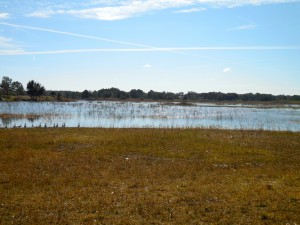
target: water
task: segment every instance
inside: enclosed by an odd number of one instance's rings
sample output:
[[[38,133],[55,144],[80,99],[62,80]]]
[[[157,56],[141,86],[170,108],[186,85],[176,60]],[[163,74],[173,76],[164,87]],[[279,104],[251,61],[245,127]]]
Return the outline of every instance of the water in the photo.
[[[68,127],[77,127],[79,123],[81,127],[86,127],[139,128],[143,127],[160,128],[192,128],[196,127],[207,128],[238,129],[254,129],[277,130],[300,131],[300,106],[294,105],[285,105],[280,108],[276,107],[271,107],[265,108],[258,105],[223,105],[196,103],[190,106],[182,106],[178,104],[167,104],[155,102],[118,102],[100,101],[96,102],[82,101],[77,102],[0,102],[0,128],[6,126],[10,128],[16,126],[24,126],[25,122],[27,127],[45,126],[52,127],[58,124],[59,128],[64,124]]]

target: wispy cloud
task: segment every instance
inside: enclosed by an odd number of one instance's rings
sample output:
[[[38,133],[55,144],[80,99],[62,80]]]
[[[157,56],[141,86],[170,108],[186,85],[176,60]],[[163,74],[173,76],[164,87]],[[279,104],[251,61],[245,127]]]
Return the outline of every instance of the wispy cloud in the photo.
[[[147,49],[157,49],[157,47],[141,44],[129,42],[122,41],[104,38],[86,35],[78,34],[62,31],[55,30],[44,28],[43,28],[28,26],[21,25],[9,23],[0,22],[0,25],[3,25],[11,27],[27,29],[32,30],[41,31],[46,32],[59,34],[64,35],[77,37],[82,38],[108,42],[131,46],[140,47]],[[197,57],[208,58],[208,57],[197,55],[180,51],[169,49],[166,48],[164,51],[167,51],[178,54],[194,56]]]
[[[147,68],[151,68],[152,66],[150,64],[146,64],[142,67]]]
[[[257,25],[255,24],[246,24],[248,25],[243,25],[235,27],[233,27],[226,30],[228,31],[243,30],[253,30],[257,28]]]
[[[7,38],[7,37],[0,36],[0,48],[9,48],[14,47],[14,44],[11,38]]]
[[[105,0],[95,1],[96,0],[86,3],[84,8],[82,3],[77,5],[73,4],[71,10],[70,7],[64,9],[60,8],[55,10],[55,4],[51,10],[44,10],[33,12],[27,15],[32,17],[47,18],[53,15],[58,14],[71,15],[88,19],[106,20],[108,21],[125,19],[154,11],[177,8],[177,13],[190,13],[205,10],[207,6],[212,7],[216,6],[221,7],[227,7],[229,8],[247,5],[277,4],[282,3],[299,2],[300,0],[215,0],[217,1],[209,0]],[[179,9],[184,7],[193,7],[190,9]]]
[[[0,49],[21,49],[21,48],[20,44],[16,42],[12,39],[7,37],[1,36],[0,37]]]
[[[51,10],[47,11],[39,11],[28,14],[26,16],[30,17],[43,18],[49,18],[51,15],[56,14],[58,14]]]
[[[278,50],[282,51],[283,50],[289,51],[290,50],[300,50],[300,46],[271,46],[249,47],[245,46],[243,47],[204,47],[182,48],[117,48],[107,49],[103,48],[97,49],[74,49],[64,50],[42,51],[33,51],[15,50],[17,49],[11,50],[0,50],[0,55],[4,56],[5,55],[38,55],[57,54],[61,54],[84,53],[94,53],[114,52],[118,53],[127,52],[167,52],[188,51],[202,51],[200,50],[207,51],[233,51],[237,50],[242,51],[242,50],[249,51],[249,50],[256,51]],[[231,68],[226,68],[222,71],[225,73],[231,71]],[[151,67],[151,65],[145,63],[144,67],[147,68]]]
[[[223,71],[223,73],[227,73],[231,72],[231,68],[227,67],[229,68],[225,68]]]
[[[119,44],[135,46],[137,47],[154,48],[151,46],[128,42],[116,40],[104,38],[92,36],[79,34],[69,32],[61,31],[50,29],[37,27],[27,26],[16,24],[0,22],[0,25],[3,25],[11,27],[20,28],[31,30],[41,31],[46,32],[59,34],[64,35],[71,36],[88,39],[92,39],[102,41],[115,43]]]
[[[12,39],[5,37],[0,37],[0,55],[27,55],[50,54],[62,54],[73,53],[96,52],[149,52],[153,51],[162,52],[168,52],[193,56],[201,57],[211,59],[211,58],[206,57],[191,53],[191,51],[254,51],[285,50],[283,51],[292,50],[300,50],[300,46],[225,46],[195,47],[184,47],[162,48],[141,44],[110,39],[92,36],[73,33],[68,32],[36,27],[27,26],[9,23],[0,22],[0,25],[3,25],[11,27],[47,32],[76,37],[81,38],[90,39],[115,43],[125,45],[133,46],[136,48],[100,49],[86,49],[64,50],[42,51],[35,52],[29,51],[25,51],[16,43]]]
[[[19,53],[23,52],[23,50],[20,45],[13,40],[13,39],[2,36],[0,36],[0,54],[7,55],[12,54]]]
[[[121,5],[94,8],[81,10],[70,10],[65,12],[65,14],[73,15],[88,19],[109,20],[116,20],[125,19],[131,17],[137,16],[147,12],[160,10],[172,8],[177,8],[186,6],[193,5],[193,0],[163,0],[165,1],[157,0],[152,0],[140,1],[136,1],[130,1],[122,2]]]
[[[206,8],[201,7],[199,8],[194,8],[179,10],[173,12],[175,13],[189,13],[198,12],[205,11],[208,9]]]
[[[7,19],[11,16],[10,15],[9,13],[0,13],[0,19]]]

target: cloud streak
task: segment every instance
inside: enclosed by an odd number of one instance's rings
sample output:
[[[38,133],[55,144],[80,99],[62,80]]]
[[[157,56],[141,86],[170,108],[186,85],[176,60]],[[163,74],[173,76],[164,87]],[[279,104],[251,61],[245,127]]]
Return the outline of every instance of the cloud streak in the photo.
[[[227,73],[231,72],[231,68],[225,68],[223,71],[223,73]]]
[[[137,47],[135,48],[123,48],[101,49],[83,49],[63,50],[41,51],[26,51],[22,49],[14,43],[12,39],[0,36],[0,55],[29,55],[62,54],[80,53],[105,52],[170,52],[174,53],[211,59],[197,54],[191,53],[193,51],[252,51],[287,50],[300,50],[300,46],[223,46],[201,47],[184,47],[162,48],[141,44],[110,39],[92,36],[72,33],[64,31],[60,31],[51,29],[35,27],[21,25],[9,23],[0,22],[0,25],[3,25],[11,27],[53,33],[81,38],[90,39],[101,41],[110,42],[130,46]]]
[[[255,24],[246,24],[248,25],[243,25],[227,29],[227,31],[231,31],[246,30],[253,30],[257,28],[257,25]]]
[[[107,42],[115,43],[119,44],[132,46],[145,48],[146,49],[158,49],[157,47],[141,44],[129,42],[122,41],[104,38],[86,35],[78,34],[62,31],[55,30],[51,29],[43,28],[28,26],[21,25],[9,23],[0,22],[0,25],[3,25],[11,27],[27,29],[32,30],[41,31],[46,32],[59,34],[64,35],[77,37],[81,38],[90,39]],[[164,50],[167,51],[178,54],[194,56],[196,57],[209,58],[202,56],[193,54],[175,50],[166,50],[168,49]]]
[[[0,13],[0,19],[7,19],[11,16],[10,15],[9,13]]]
[[[110,42],[119,44],[135,46],[137,47],[154,48],[154,47],[146,45],[128,42],[115,40],[111,39],[104,38],[86,35],[78,34],[62,31],[55,30],[51,29],[43,28],[28,26],[21,25],[9,23],[0,22],[0,25],[3,25],[11,27],[27,29],[32,30],[41,31],[46,32],[53,33],[70,36],[88,39],[98,40],[99,41]]]
[[[109,21],[126,19],[128,18],[137,16],[154,11],[179,8],[186,7],[193,7],[190,9],[185,9],[174,11],[180,13],[188,13],[200,11],[203,11],[203,6],[214,7],[216,6],[221,7],[225,7],[229,8],[242,6],[247,5],[254,5],[256,6],[266,4],[275,4],[284,3],[299,2],[299,0],[215,0],[217,1],[209,0],[132,0],[117,0],[113,1],[107,0],[102,1],[94,1],[90,5],[90,8],[81,8],[80,4],[76,9],[75,5],[72,9],[45,10],[33,12],[27,15],[32,17],[47,18],[53,15],[61,14],[75,16],[82,18],[88,19],[103,20]],[[91,7],[92,5],[95,7]]]
[[[11,48],[15,47],[15,45],[12,39],[10,38],[5,37],[1,36],[0,37],[0,48]]]
[[[205,11],[208,9],[201,7],[203,8],[194,8],[179,10],[173,12],[175,13],[191,13]]]
[[[64,50],[42,51],[37,51],[29,52],[31,51],[4,50],[0,50],[0,55],[4,56],[7,55],[37,55],[60,54],[64,54],[81,53],[114,52],[123,53],[130,52],[158,52],[181,51],[237,51],[235,50],[242,51],[264,51],[269,50],[278,51],[278,50],[282,51],[287,50],[285,51],[292,50],[300,50],[300,46],[258,46],[254,47],[248,46],[243,46],[239,47],[204,47],[182,48],[155,48],[151,49],[141,48],[126,48],[100,49],[86,49]],[[223,72],[229,72],[228,68],[225,68]]]
[[[0,36],[0,53],[7,53],[11,54],[23,52],[23,50],[20,45],[21,44],[16,43],[13,39],[2,36]]]

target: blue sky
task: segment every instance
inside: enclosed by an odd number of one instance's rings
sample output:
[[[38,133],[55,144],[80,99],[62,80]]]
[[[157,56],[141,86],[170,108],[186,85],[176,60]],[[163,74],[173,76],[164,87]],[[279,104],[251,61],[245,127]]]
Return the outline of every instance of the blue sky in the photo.
[[[135,88],[139,88],[145,91],[153,90],[160,91],[185,92],[189,91],[204,92],[215,91],[244,93],[253,92],[295,95],[300,93],[300,0],[237,0],[233,1],[189,0],[60,0],[0,0],[0,76],[8,76],[26,85],[29,80],[33,79],[43,84],[48,90],[75,90],[79,91],[115,87],[128,91]]]

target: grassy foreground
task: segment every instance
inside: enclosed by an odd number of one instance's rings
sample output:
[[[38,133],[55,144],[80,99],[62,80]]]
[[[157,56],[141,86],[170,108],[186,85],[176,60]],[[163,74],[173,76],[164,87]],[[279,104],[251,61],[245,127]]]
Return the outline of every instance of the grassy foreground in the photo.
[[[61,129],[40,129],[0,129],[0,224],[172,224],[300,224],[300,133],[282,132],[210,130],[196,129],[82,129],[69,128]]]

